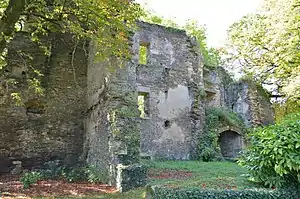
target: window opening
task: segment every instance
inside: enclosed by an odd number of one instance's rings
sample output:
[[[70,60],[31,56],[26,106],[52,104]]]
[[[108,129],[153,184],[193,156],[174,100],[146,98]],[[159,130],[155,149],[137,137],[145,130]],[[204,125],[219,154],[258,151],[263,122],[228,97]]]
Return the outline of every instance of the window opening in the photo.
[[[139,63],[142,64],[146,65],[148,62],[148,55],[149,43],[143,42],[141,42],[139,46]]]
[[[144,93],[145,92],[141,93],[138,93],[138,109],[140,112],[140,116],[141,118],[145,118],[149,117],[149,93]]]
[[[170,121],[168,120],[167,119],[164,123],[164,127],[167,128],[168,128],[172,125],[170,125]]]

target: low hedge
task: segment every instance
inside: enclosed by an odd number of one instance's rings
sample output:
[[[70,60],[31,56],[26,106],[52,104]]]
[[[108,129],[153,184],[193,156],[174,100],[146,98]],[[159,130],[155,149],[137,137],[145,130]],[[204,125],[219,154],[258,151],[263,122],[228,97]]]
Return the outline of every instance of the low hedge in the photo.
[[[175,188],[157,187],[153,187],[147,186],[146,191],[147,199],[299,199],[300,195],[299,194],[299,190],[295,189],[285,190],[257,190],[259,189],[253,190],[214,190],[195,188]]]

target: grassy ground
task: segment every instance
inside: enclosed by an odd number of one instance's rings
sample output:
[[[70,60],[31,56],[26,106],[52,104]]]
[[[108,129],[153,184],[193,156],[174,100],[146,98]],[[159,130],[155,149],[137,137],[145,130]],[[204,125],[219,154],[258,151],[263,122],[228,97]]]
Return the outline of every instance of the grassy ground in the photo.
[[[256,184],[249,182],[245,176],[246,172],[243,168],[239,166],[235,163],[229,162],[208,162],[186,161],[168,161],[164,162],[146,162],[152,168],[152,172],[157,172],[159,175],[162,172],[170,170],[178,170],[191,172],[192,176],[186,178],[180,179],[157,179],[151,180],[150,184],[166,184],[174,186],[187,187],[198,187],[218,189],[239,189],[252,188],[257,186]]]
[[[236,164],[231,162],[212,162],[182,161],[161,161],[157,162],[151,161],[144,161],[144,163],[150,167],[150,172],[152,177],[149,179],[149,183],[155,185],[165,185],[179,187],[197,187],[217,189],[238,189],[253,188],[258,186],[248,181],[244,175],[247,172]],[[136,199],[143,198],[144,190],[140,188],[141,189],[136,189],[129,192],[120,194],[120,193],[104,195],[94,195],[82,197],[64,197],[60,199],[71,199],[73,198],[80,199],[78,198],[87,199]],[[173,173],[178,174],[183,173],[179,177],[175,175],[170,175]],[[171,178],[165,178],[169,176]]]
[[[245,175],[246,171],[235,163],[231,162],[209,162],[187,161],[144,161],[142,162],[149,167],[148,176],[148,183],[152,185],[163,185],[171,187],[199,187],[205,189],[231,189],[233,190],[257,188],[259,186],[248,181]],[[74,183],[74,184],[67,183],[63,181],[52,181],[50,180],[38,183],[29,189],[23,190],[22,185],[17,179],[14,180],[9,177],[9,181],[1,180],[14,188],[9,193],[23,194],[23,196],[32,196],[37,199],[42,198],[79,199],[138,199],[143,198],[144,192],[144,188],[137,189],[124,193],[114,193],[114,189],[111,190],[103,185],[99,184]],[[59,195],[63,195],[67,194],[71,196],[58,197]],[[52,197],[34,197],[43,195],[48,196]],[[87,195],[85,194],[93,194],[94,195]]]

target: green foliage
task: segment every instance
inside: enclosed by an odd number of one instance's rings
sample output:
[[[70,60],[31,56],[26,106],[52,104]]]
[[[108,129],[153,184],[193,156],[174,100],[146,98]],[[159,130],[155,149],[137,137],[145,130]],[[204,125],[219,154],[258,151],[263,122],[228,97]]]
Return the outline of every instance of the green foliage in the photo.
[[[220,153],[220,148],[218,142],[219,135],[218,134],[218,128],[224,127],[228,126],[235,127],[241,130],[241,132],[245,131],[245,127],[243,122],[241,118],[235,113],[231,111],[226,108],[220,107],[222,108],[214,107],[207,107],[205,110],[205,121],[204,132],[201,136],[199,140],[199,153],[200,157],[199,158],[203,160],[203,153],[207,155],[209,151],[213,150],[215,152],[211,154],[210,158],[211,157],[215,156],[216,158]],[[214,159],[210,159],[210,161],[212,160]]]
[[[31,185],[36,183],[40,180],[43,179],[43,175],[39,172],[35,171],[31,172],[29,172],[24,174],[20,179],[20,181],[23,185],[23,188],[26,189],[30,187]]]
[[[200,155],[200,159],[205,162],[213,161],[215,159],[216,155],[216,151],[213,149],[209,147],[205,147],[201,152]]]
[[[121,183],[122,191],[127,191],[133,188],[137,187],[141,187],[146,185],[147,169],[147,167],[143,165],[133,164],[134,165],[127,166],[119,165],[119,169],[121,173],[121,177],[120,181]]]
[[[27,32],[31,40],[37,43],[40,48],[44,51],[46,56],[50,59],[52,43],[56,41],[43,42],[41,39],[48,35],[54,36],[52,33],[65,34],[71,35],[74,42],[74,52],[79,41],[93,41],[96,46],[96,60],[109,60],[112,56],[120,60],[131,57],[129,49],[129,43],[128,39],[136,25],[136,21],[142,13],[138,4],[133,1],[107,0],[47,0],[6,0],[0,2],[0,64],[0,69],[6,69],[7,66],[5,61],[7,54],[7,49],[9,42],[17,32],[23,31]],[[28,80],[28,85],[23,85],[39,94],[42,93],[40,82],[41,73],[36,74],[37,69],[25,62],[24,68],[27,68],[26,77]],[[19,51],[19,55],[26,55],[28,52]],[[7,85],[11,90],[16,89],[11,85]],[[19,84],[25,84],[20,81]],[[5,79],[9,78],[5,75]],[[28,76],[32,73],[34,75]]]
[[[299,113],[300,111],[300,109],[299,102],[291,100],[292,99],[288,99],[280,103],[278,101],[277,103],[273,103],[273,105],[275,113],[275,119],[278,123],[279,122],[287,115],[293,113]]]
[[[205,110],[206,117],[205,120],[205,129],[208,130],[212,129],[216,127],[228,125],[234,127],[241,127],[241,124],[243,127],[243,122],[239,116],[235,113],[226,108],[222,107],[218,108],[219,107],[207,107]]]
[[[123,96],[119,96],[121,103],[117,107],[110,111],[111,112],[109,120],[109,124],[114,136],[113,139],[121,144],[120,146],[115,148],[115,153],[119,154],[118,153],[126,151],[124,155],[120,155],[121,160],[122,164],[128,165],[138,163],[140,159],[140,136],[138,126],[138,122],[137,118],[139,117],[140,113],[137,107],[138,97],[138,93],[134,92],[129,92]]]
[[[34,171],[25,173],[20,179],[22,183],[24,188],[28,188],[39,180],[46,179],[64,179],[70,182],[84,181],[93,183],[97,183],[104,182],[105,180],[105,175],[99,172],[94,166],[90,165],[84,166],[68,167],[59,165],[58,162],[52,161],[46,163],[44,168],[38,171]]]
[[[214,48],[210,48],[207,46],[206,39],[206,31],[205,27],[198,25],[198,23],[197,21],[193,21],[189,20],[191,21],[187,21],[186,25],[183,26],[183,29],[186,30],[187,34],[192,37],[196,39],[197,42],[200,49],[201,54],[202,54],[205,67],[212,68],[216,68],[214,67],[220,66],[221,62],[221,58],[220,54],[218,50]]]
[[[86,170],[86,168],[84,167],[76,167],[70,168],[66,167],[62,167],[61,169],[60,167],[60,176],[70,182],[83,181],[87,179]]]
[[[195,38],[198,44],[199,49],[195,49],[195,51],[200,51],[203,57],[204,65],[209,68],[214,68],[220,65],[221,63],[221,58],[219,50],[218,50],[214,48],[210,48],[207,46],[206,39],[207,39],[206,34],[206,30],[204,26],[199,25],[197,21],[188,20],[185,25],[181,26],[177,24],[172,20],[168,19],[164,19],[164,18],[160,16],[154,15],[148,12],[144,12],[147,14],[143,16],[142,20],[150,23],[162,25],[168,27],[185,30],[189,36]]]
[[[229,43],[227,47],[227,52],[230,58],[229,63],[236,61],[245,69],[245,71],[260,82],[276,85],[280,93],[284,94],[295,101],[299,101],[300,93],[299,80],[300,82],[300,53],[299,49],[300,35],[299,29],[300,27],[300,11],[299,0],[265,0],[263,7],[259,12],[247,15],[232,25],[228,31]]]
[[[246,173],[246,169],[240,166],[235,163],[226,161],[218,162],[189,161],[157,161],[143,160],[143,163],[147,165],[149,169],[151,176],[155,175],[160,176],[168,176],[168,173],[175,173],[180,174],[178,178],[174,175],[169,178],[156,178],[152,179],[149,183],[151,185],[165,185],[171,187],[204,187],[208,189],[247,189],[259,187],[259,184],[248,181],[244,174]],[[190,173],[191,176],[184,177],[186,173]]]
[[[174,188],[160,187],[155,187],[150,191],[148,190],[148,194],[150,194],[156,199],[242,199],[240,198],[247,199],[264,199],[268,198],[277,199],[298,199],[299,197],[298,193],[294,190],[275,190],[271,191],[261,190],[238,190],[240,191],[232,190],[214,190],[195,188],[178,189]]]
[[[67,167],[61,166],[63,167],[58,167],[58,169],[53,173],[52,178],[55,176],[55,178],[62,178],[67,180],[70,182],[85,181],[93,183],[105,182],[105,178],[104,174],[101,174],[94,166],[90,165],[87,166]]]
[[[254,178],[254,180],[258,181],[270,186],[288,186],[292,184],[296,184],[300,185],[300,135],[299,131],[300,127],[300,114],[298,113],[286,116],[284,120],[276,124],[256,129],[249,135],[251,140],[251,145],[246,153],[239,161],[240,165],[244,166]]]
[[[147,64],[147,51],[148,51],[146,46],[144,46],[140,44],[139,55],[139,63],[145,65]]]
[[[100,173],[95,166],[91,165],[84,167],[84,172],[86,176],[87,181],[93,183],[98,183],[103,182],[101,183],[105,182],[106,176],[106,174]]]

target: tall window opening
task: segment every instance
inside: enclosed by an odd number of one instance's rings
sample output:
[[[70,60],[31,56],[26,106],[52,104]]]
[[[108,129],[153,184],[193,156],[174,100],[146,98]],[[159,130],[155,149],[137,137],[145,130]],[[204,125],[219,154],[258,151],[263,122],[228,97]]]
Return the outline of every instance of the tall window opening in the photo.
[[[139,49],[139,63],[142,64],[146,65],[148,62],[148,57],[149,43],[145,42],[140,42]]]
[[[140,112],[140,116],[141,118],[145,118],[149,117],[149,93],[139,92],[138,95],[138,108]]]

